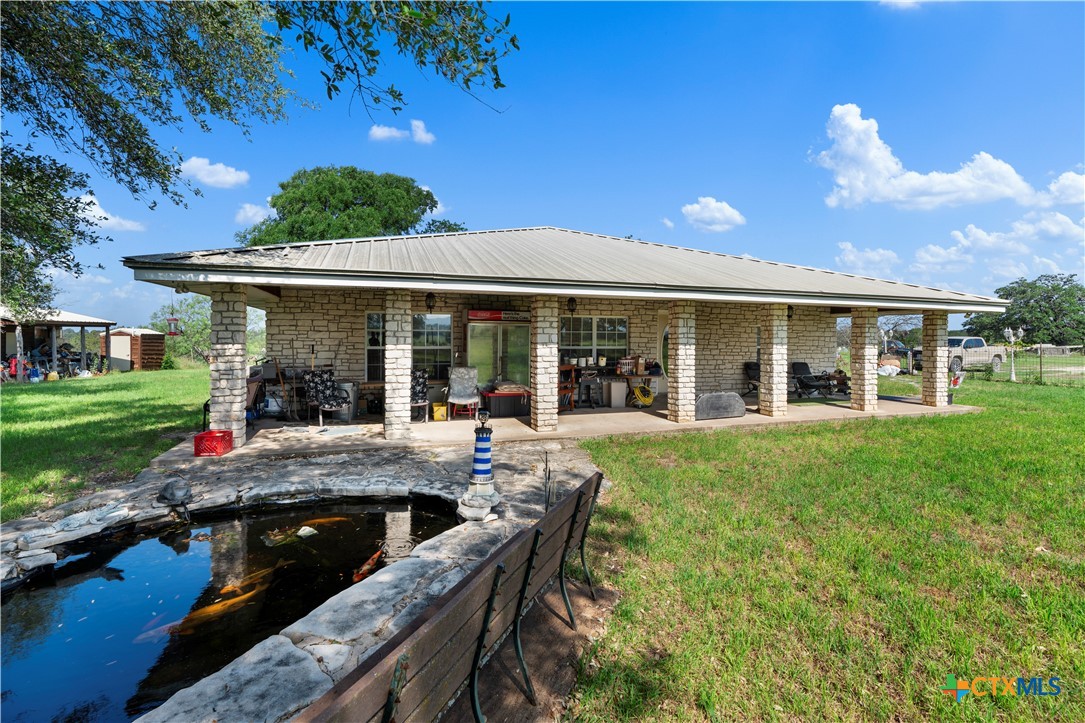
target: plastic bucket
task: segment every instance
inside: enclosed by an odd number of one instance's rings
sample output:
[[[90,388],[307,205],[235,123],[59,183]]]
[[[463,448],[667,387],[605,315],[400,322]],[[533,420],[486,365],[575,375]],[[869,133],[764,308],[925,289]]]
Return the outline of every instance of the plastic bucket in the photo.
[[[434,421],[447,421],[447,406],[445,403],[435,402],[433,405],[433,417]]]

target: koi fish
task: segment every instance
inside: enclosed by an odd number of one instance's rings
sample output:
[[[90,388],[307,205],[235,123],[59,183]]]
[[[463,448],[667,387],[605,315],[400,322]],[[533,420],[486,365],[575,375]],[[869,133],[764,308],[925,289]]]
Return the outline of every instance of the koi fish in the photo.
[[[248,604],[253,597],[267,589],[269,584],[261,584],[248,593],[203,607],[188,614],[180,623],[176,630],[177,634],[190,634],[199,625],[222,616]]]
[[[155,642],[171,634],[174,630],[178,628],[182,622],[180,619],[172,622],[159,626],[142,633],[132,640],[133,644],[140,644],[150,642]]]
[[[303,525],[312,527],[317,525],[336,524],[336,523],[349,522],[349,518],[340,516],[328,517],[318,518],[304,522]]]
[[[260,570],[244,577],[238,583],[225,586],[220,590],[220,594],[224,595],[231,592],[240,594],[243,588],[260,581],[265,577],[283,567],[293,564],[293,560],[286,561],[280,558],[278,562],[274,566]]]
[[[383,548],[380,549],[359,568],[355,570],[352,578],[354,583],[359,582],[371,574],[374,570],[384,552]]]

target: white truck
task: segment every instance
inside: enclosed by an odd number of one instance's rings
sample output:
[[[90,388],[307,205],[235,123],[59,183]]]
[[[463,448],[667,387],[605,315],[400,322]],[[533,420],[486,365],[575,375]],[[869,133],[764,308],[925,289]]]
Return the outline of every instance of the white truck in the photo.
[[[1008,354],[1006,347],[1001,345],[987,345],[984,339],[977,337],[948,337],[948,343],[949,371],[957,372],[963,369],[980,367],[990,364],[995,372],[999,371]],[[922,369],[922,348],[915,348],[913,352],[913,361],[917,369]]]

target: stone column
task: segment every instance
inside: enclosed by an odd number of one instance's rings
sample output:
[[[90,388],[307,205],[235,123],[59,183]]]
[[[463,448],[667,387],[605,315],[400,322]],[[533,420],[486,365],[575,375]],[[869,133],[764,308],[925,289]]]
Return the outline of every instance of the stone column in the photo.
[[[24,341],[22,325],[17,323],[15,329],[15,339],[17,364],[16,367],[16,382],[24,382],[28,381],[24,367]]]
[[[673,422],[680,423],[695,421],[696,387],[696,309],[695,302],[688,300],[675,300],[670,303],[669,318],[668,379],[668,419]]]
[[[948,337],[948,316],[947,312],[928,311],[923,313],[922,332],[922,383],[921,400],[924,405],[936,407],[948,406],[948,362],[949,358]]]
[[[391,563],[407,557],[413,549],[415,544],[411,536],[411,505],[392,505],[387,508],[384,515],[385,527],[384,546],[387,563]]]
[[[557,392],[559,359],[558,348],[559,318],[559,301],[557,297],[539,295],[532,298],[530,343],[531,427],[538,432],[552,432],[558,429],[558,396]]]
[[[388,289],[385,293],[384,323],[385,327],[385,347],[384,356],[385,376],[384,399],[384,430],[386,439],[406,439],[411,437],[410,420],[410,387],[412,363],[412,321],[410,292],[402,289]]]
[[[880,336],[877,324],[879,310],[868,308],[854,308],[851,313],[852,323],[850,335],[851,373],[851,408],[860,411],[877,411],[877,366],[880,349]]]
[[[762,308],[761,319],[760,383],[758,393],[759,413],[768,416],[779,417],[786,416],[789,372],[788,367],[788,321],[786,304],[771,304]]]
[[[211,333],[210,366],[211,387],[210,430],[232,430],[234,449],[243,446],[246,441],[246,421],[245,414],[247,369],[246,352],[246,331],[247,327],[246,294],[244,286],[237,284],[223,284],[213,288],[211,292]]]

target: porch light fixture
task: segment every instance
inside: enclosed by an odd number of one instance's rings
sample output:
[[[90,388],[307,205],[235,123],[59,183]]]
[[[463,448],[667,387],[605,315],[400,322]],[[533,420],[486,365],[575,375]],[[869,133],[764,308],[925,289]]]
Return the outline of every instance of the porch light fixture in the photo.
[[[575,297],[569,297],[567,301],[567,308],[570,314],[575,314],[577,309],[578,303]]]
[[[428,312],[432,313],[436,305],[436,295],[432,292],[428,292],[425,297],[425,305]]]
[[[792,320],[794,313],[794,306],[788,304],[787,309],[787,318],[789,321]]]

